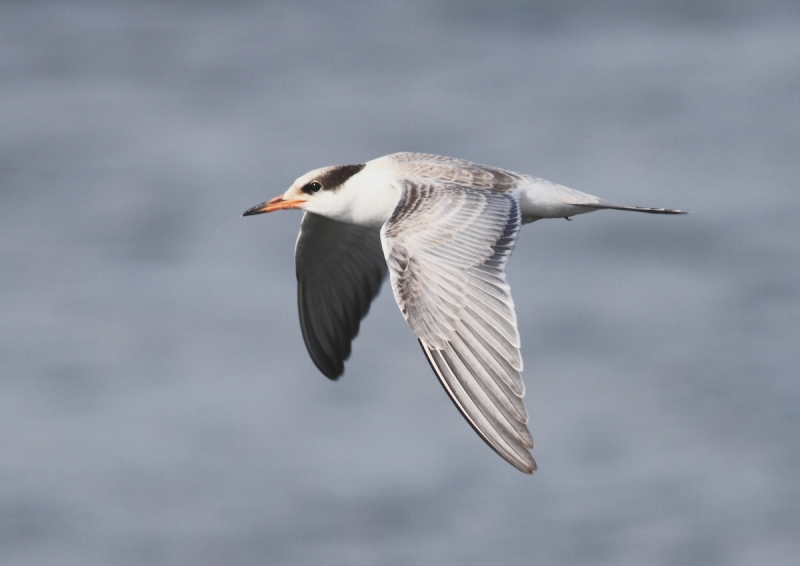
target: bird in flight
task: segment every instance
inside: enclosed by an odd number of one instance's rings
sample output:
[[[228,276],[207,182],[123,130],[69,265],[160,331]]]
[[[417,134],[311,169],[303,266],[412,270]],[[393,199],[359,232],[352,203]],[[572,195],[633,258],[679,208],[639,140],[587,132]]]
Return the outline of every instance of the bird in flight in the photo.
[[[428,154],[407,152],[388,155],[362,164],[324,167],[300,176],[284,194],[246,210],[243,217],[291,208],[304,211],[295,251],[299,315],[304,342],[316,367],[333,381],[344,372],[344,362],[351,354],[351,345],[388,271],[394,297],[436,375],[457,408],[482,439],[503,458],[522,472],[532,473],[537,466],[530,452],[534,444],[526,423],[528,416],[522,401],[525,390],[521,375],[523,367],[515,310],[505,271],[521,226],[544,218],[566,218],[604,208],[658,214],[686,214],[678,210],[622,206],[539,178],[458,159]]]

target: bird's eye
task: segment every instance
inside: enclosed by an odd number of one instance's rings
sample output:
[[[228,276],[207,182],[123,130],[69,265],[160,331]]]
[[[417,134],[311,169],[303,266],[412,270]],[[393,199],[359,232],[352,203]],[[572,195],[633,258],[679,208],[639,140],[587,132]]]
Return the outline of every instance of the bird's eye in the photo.
[[[305,187],[305,192],[310,193],[315,193],[319,191],[322,187],[322,185],[318,182],[310,182],[312,183],[308,183]]]

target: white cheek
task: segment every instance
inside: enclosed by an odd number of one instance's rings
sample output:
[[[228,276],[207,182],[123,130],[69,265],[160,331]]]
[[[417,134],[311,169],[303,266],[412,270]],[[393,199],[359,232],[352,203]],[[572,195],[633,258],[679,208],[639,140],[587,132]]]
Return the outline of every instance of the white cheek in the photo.
[[[363,182],[359,184],[351,183],[335,191],[322,192],[312,196],[303,208],[308,211],[339,221],[366,226],[381,227],[390,216],[400,198],[400,191],[392,183],[387,183],[385,179],[381,179],[379,183],[369,184]]]
[[[304,207],[305,210],[336,220],[350,221],[343,217],[347,215],[347,203],[345,199],[335,197],[333,193],[329,192],[321,192],[311,196]]]

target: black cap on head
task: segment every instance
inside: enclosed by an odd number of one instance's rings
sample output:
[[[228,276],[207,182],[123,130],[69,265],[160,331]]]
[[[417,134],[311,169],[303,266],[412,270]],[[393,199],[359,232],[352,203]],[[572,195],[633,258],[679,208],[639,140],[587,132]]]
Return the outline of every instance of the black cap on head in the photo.
[[[366,164],[359,164],[355,165],[347,165],[334,167],[313,180],[321,185],[321,190],[330,190],[335,189],[340,186],[353,176],[362,170]]]

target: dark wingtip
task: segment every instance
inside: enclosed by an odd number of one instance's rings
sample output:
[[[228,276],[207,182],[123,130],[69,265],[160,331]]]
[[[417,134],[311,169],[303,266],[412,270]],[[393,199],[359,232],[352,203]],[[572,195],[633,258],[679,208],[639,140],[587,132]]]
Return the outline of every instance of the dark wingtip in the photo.
[[[344,360],[338,363],[336,360],[329,357],[324,353],[319,351],[311,341],[312,337],[307,334],[304,327],[302,332],[306,347],[312,361],[319,371],[327,378],[332,381],[337,381],[344,373]]]
[[[338,368],[334,369],[329,367],[326,368],[321,365],[317,363],[317,360],[312,358],[315,364],[320,371],[325,377],[332,381],[338,381],[339,377],[345,372],[343,367],[339,370]]]

